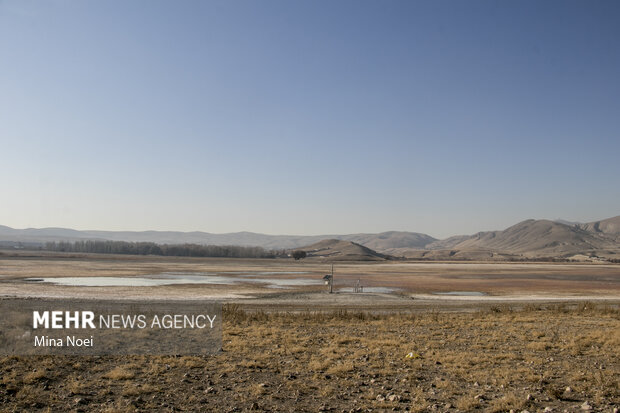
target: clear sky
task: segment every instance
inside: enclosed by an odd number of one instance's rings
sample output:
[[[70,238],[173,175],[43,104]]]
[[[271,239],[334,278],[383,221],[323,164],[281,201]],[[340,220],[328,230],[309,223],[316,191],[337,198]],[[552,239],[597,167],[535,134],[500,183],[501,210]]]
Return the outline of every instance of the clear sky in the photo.
[[[0,0],[0,224],[18,228],[50,226],[110,230],[250,231],[277,234],[324,234],[410,230],[439,237],[504,228],[529,217],[589,221],[620,215],[620,1],[346,1],[342,0],[272,1],[54,1]]]

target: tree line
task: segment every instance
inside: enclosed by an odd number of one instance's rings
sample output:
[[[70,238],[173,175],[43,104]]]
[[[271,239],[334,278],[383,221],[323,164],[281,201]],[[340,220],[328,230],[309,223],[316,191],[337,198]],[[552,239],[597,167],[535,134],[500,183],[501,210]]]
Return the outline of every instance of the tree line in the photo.
[[[206,245],[192,244],[158,244],[151,242],[133,242],[117,241],[95,240],[84,240],[86,241],[64,242],[46,242],[45,249],[50,251],[113,254],[144,255],[178,256],[195,257],[217,257],[240,258],[274,258],[280,255],[280,251],[266,250],[261,247],[233,246]]]

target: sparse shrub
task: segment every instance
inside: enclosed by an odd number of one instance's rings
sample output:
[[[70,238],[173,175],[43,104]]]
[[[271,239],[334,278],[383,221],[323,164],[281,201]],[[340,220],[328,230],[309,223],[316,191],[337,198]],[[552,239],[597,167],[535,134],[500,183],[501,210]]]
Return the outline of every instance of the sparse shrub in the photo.
[[[135,377],[135,373],[123,367],[119,366],[103,375],[105,376],[102,377],[107,378],[113,380],[125,380],[132,379]]]

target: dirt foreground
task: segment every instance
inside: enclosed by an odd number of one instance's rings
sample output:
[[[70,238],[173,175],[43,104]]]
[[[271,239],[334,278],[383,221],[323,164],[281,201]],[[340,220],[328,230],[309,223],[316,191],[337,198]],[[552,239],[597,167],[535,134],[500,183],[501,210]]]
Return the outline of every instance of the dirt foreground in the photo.
[[[393,411],[414,412],[431,411],[454,412],[483,411],[588,411],[613,412],[620,404],[620,311],[606,307],[584,304],[572,310],[559,305],[546,308],[532,306],[515,312],[508,307],[473,313],[374,314],[345,312],[284,314],[240,311],[235,305],[225,310],[224,351],[217,355],[201,357],[9,357],[0,359],[0,411],[142,412],[203,411],[233,412],[250,411],[333,411],[340,412]]]

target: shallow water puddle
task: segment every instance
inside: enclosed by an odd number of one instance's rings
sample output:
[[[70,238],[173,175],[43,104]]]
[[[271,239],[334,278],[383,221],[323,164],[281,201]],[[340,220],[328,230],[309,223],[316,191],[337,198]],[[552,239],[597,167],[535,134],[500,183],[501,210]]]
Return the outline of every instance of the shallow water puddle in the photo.
[[[359,292],[364,293],[392,293],[396,291],[400,291],[401,290],[397,288],[381,287],[363,287],[361,291]],[[352,287],[345,287],[343,288],[338,288],[337,291],[340,292],[355,292],[355,289]]]
[[[321,279],[299,278],[253,278],[268,273],[253,273],[245,272],[238,277],[234,277],[222,275],[216,275],[216,273],[197,273],[167,272],[169,273],[156,274],[143,277],[62,277],[28,278],[23,280],[27,282],[36,282],[49,283],[57,285],[70,286],[100,287],[117,286],[146,287],[155,286],[189,284],[207,284],[230,285],[241,283],[250,283],[265,284],[272,288],[285,288],[291,286],[295,286],[318,285],[323,283]],[[296,274],[289,272],[270,272],[267,274]]]

